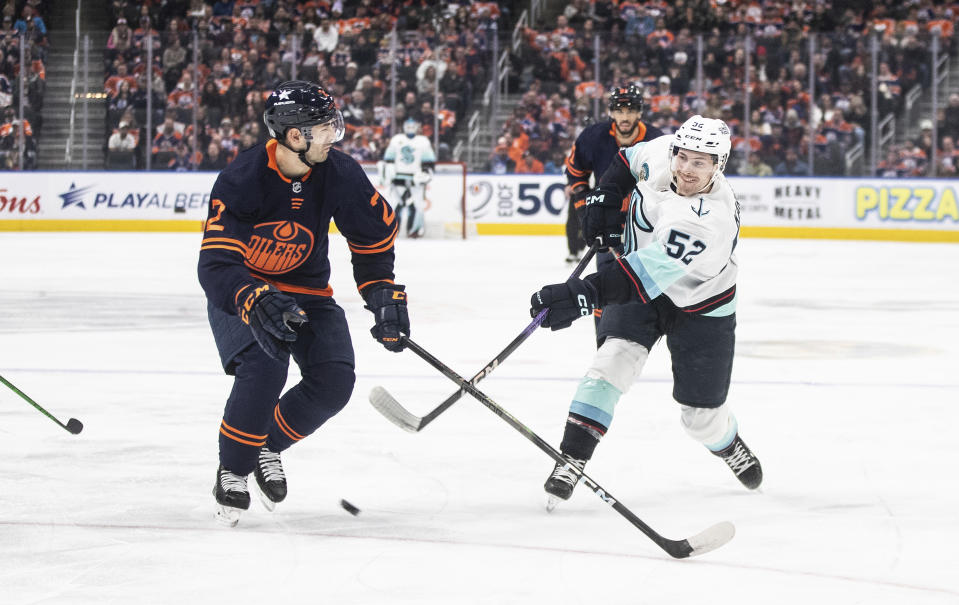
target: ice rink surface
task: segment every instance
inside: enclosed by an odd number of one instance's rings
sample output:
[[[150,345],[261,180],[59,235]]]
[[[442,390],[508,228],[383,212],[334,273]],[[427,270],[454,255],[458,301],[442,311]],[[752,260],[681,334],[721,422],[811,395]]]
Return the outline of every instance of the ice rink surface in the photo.
[[[545,513],[542,483],[553,466],[548,457],[480,403],[467,396],[417,435],[389,424],[366,400],[371,387],[382,384],[415,414],[426,414],[457,388],[412,353],[388,354],[368,334],[372,321],[352,283],[345,242],[332,241],[334,295],[351,320],[359,379],[347,409],[283,456],[291,493],[272,515],[255,501],[234,530],[215,525],[211,492],[217,461],[217,428],[231,380],[221,373],[194,271],[200,234],[1,234],[0,239],[0,373],[58,417],[83,420],[83,433],[73,437],[0,385],[0,604],[40,604],[549,604],[959,604],[955,546],[959,540],[959,376],[959,245],[742,239],[737,355],[729,400],[744,437],[763,462],[766,480],[758,494],[743,489],[722,462],[684,434],[672,395],[666,346],[655,347],[643,376],[617,407],[615,422],[586,472],[643,520],[669,539],[686,538],[721,520],[733,521],[738,533],[728,545],[697,558],[675,561],[583,486],[553,514]],[[399,241],[397,279],[408,286],[414,340],[463,375],[472,376],[525,328],[530,292],[568,276],[564,239],[555,237],[487,237],[470,240]],[[591,324],[585,320],[562,332],[539,331],[478,387],[553,445],[558,445],[569,401],[593,351]],[[362,509],[355,518],[338,506],[341,497]]]

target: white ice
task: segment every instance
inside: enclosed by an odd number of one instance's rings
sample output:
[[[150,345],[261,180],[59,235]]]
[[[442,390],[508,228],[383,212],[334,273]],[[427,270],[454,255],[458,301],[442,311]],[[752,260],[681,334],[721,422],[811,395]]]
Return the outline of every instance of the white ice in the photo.
[[[411,352],[388,354],[368,336],[371,319],[354,288],[345,243],[333,239],[334,288],[351,321],[359,375],[352,401],[340,415],[284,455],[291,495],[271,515],[255,502],[234,530],[215,525],[211,492],[217,461],[217,428],[231,380],[220,372],[195,271],[199,234],[1,234],[0,241],[0,373],[62,420],[75,416],[86,425],[80,436],[69,434],[0,385],[0,604],[217,604],[221,603],[450,604],[952,604],[959,603],[959,490],[956,471],[959,460],[959,246],[947,244],[742,240],[738,344],[730,400],[743,436],[762,460],[766,479],[758,494],[743,489],[722,462],[684,434],[672,395],[665,345],[656,346],[644,374],[618,406],[614,423],[586,472],[660,534],[680,540],[723,520],[738,528],[732,542],[698,558],[675,561],[583,486],[553,514],[545,513],[542,485],[553,464],[545,454],[479,402],[467,396],[417,435],[390,425],[366,400],[371,387],[382,384],[414,413],[424,415],[457,388]],[[565,243],[558,237],[483,237],[470,240],[400,241],[397,278],[408,286],[414,340],[465,377],[477,372],[528,325],[528,296],[541,285],[566,279]],[[594,350],[588,320],[564,332],[537,332],[478,388],[550,443],[558,446],[570,397]],[[341,497],[362,509],[355,518],[338,506]]]

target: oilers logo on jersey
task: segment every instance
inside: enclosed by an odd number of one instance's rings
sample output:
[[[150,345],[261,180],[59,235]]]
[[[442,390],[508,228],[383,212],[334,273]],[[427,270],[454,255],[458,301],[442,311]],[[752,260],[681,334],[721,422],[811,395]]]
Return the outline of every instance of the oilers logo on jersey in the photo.
[[[279,221],[257,224],[250,237],[246,264],[257,271],[267,274],[279,274],[288,272],[303,263],[309,256],[314,244],[314,235],[309,229],[293,221]]]

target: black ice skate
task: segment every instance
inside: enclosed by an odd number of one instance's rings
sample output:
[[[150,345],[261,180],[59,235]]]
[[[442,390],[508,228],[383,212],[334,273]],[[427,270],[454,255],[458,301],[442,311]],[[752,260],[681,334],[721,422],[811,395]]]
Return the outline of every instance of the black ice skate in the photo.
[[[737,434],[733,441],[727,448],[711,453],[723,459],[744,486],[750,489],[755,489],[760,486],[763,478],[762,469],[758,459]]]
[[[545,483],[544,488],[548,495],[546,509],[551,512],[560,500],[568,500],[580,478],[581,474],[586,462],[584,459],[568,458],[565,464],[556,463],[551,474]]]
[[[265,446],[260,449],[257,465],[254,471],[254,475],[260,495],[260,499],[266,509],[273,512],[276,504],[284,500],[287,494],[287,484],[279,453],[271,451]]]
[[[237,525],[241,512],[248,509],[250,504],[250,496],[247,486],[247,478],[233,473],[226,469],[222,465],[218,468],[216,481],[213,490],[213,494],[217,503],[217,509],[215,515],[216,520],[222,524],[232,527]]]

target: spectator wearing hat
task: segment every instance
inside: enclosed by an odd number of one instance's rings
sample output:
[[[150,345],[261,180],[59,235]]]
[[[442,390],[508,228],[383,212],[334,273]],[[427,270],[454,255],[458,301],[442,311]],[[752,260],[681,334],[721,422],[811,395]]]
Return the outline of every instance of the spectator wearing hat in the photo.
[[[134,151],[137,145],[137,140],[131,131],[129,122],[121,121],[118,126],[118,129],[112,133],[108,140],[108,150],[111,152],[130,152]]]
[[[651,97],[649,106],[652,120],[660,119],[666,122],[677,119],[681,103],[680,97],[671,91],[671,78],[667,75],[661,75],[657,80],[657,88],[655,93]]]
[[[126,18],[120,17],[111,31],[106,44],[107,50],[105,54],[105,58],[111,65],[118,56],[125,57],[132,47],[134,42],[133,36],[133,32],[128,25]]]
[[[496,145],[490,155],[487,167],[487,171],[493,174],[506,174],[515,172],[516,164],[509,154],[509,147],[507,137],[501,136],[498,140]]]
[[[922,119],[919,125],[920,133],[912,140],[913,146],[920,148],[926,157],[931,157],[934,145],[933,138],[933,123],[931,119]]]

